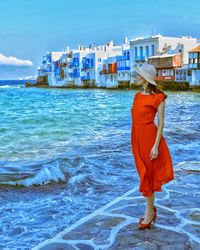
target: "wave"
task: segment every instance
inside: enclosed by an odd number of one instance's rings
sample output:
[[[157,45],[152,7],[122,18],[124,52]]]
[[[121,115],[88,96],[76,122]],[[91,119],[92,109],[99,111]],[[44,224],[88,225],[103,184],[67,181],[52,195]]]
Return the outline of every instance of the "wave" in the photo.
[[[0,179],[0,185],[24,186],[28,186],[39,185],[41,186],[53,183],[67,182],[72,189],[74,187],[82,189],[83,186],[100,184],[100,185],[104,185],[111,180],[104,172],[105,170],[102,171],[96,163],[95,165],[95,159],[91,160],[87,160],[83,157],[76,156],[72,158],[65,157],[56,159],[43,163],[32,164],[15,167],[11,166],[11,167],[6,166],[1,168]]]
[[[36,168],[37,173],[36,174],[26,173],[21,172],[23,173],[18,174],[14,172],[10,174],[1,174],[1,179],[8,179],[4,181],[5,180],[0,181],[0,185],[11,185],[24,186],[41,185],[45,185],[50,183],[53,182],[65,181],[66,180],[65,175],[60,168],[58,161],[54,161],[54,163],[47,163],[38,167],[38,165],[35,166]],[[34,170],[34,166],[31,166],[33,169]]]
[[[0,88],[22,88],[24,86],[20,85],[14,85],[16,86],[12,85],[1,85]]]

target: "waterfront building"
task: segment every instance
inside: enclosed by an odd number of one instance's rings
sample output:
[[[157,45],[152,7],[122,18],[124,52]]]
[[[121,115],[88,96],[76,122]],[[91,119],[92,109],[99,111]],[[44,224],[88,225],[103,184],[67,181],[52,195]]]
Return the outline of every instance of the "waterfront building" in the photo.
[[[103,68],[100,73],[101,75],[101,80],[103,84],[103,87],[110,88],[118,88],[117,73],[117,67],[116,56],[112,57],[109,57],[103,61]]]
[[[190,84],[193,85],[200,85],[200,45],[196,47],[189,51],[189,65],[188,67],[191,72],[191,80]]]
[[[103,87],[110,88],[116,88],[124,86],[129,86],[130,78],[130,48],[128,39],[125,36],[124,43],[120,46],[118,46],[117,50],[109,51],[108,56],[103,62],[103,65],[99,73],[100,77],[101,86]]]
[[[169,51],[174,51],[180,47],[181,51],[177,53],[181,53],[181,67],[186,68],[188,63],[188,51],[194,47],[197,43],[197,39],[189,36],[184,37],[166,37],[159,34],[159,35],[152,36],[147,38],[138,38],[130,41],[130,49],[131,71],[132,71],[131,78],[131,82],[134,83],[135,79],[134,75],[133,66],[139,66],[148,61],[149,56],[151,58],[161,56],[165,57],[166,54],[169,54]],[[175,58],[174,58],[170,56],[171,57],[166,57],[166,60],[174,60],[180,56],[175,56]],[[172,74],[168,70],[166,74]],[[164,60],[164,58],[162,59],[156,59],[159,60]],[[173,62],[171,66],[175,63]],[[162,72],[165,74],[166,72]]]
[[[116,58],[117,66],[117,78],[118,86],[119,88],[130,87],[131,74],[130,67],[130,50],[129,48],[127,49],[123,49],[122,54],[121,56],[117,56]]]
[[[148,63],[154,65],[157,70],[157,75],[156,80],[159,81],[174,81],[175,79],[175,71],[177,68],[181,68],[182,64],[182,57],[181,53],[176,53],[174,54],[165,54],[158,56],[153,56],[148,58]]]
[[[54,86],[54,81],[55,83],[54,77],[54,73],[56,69],[56,61],[58,61],[62,54],[66,52],[47,52],[46,55],[43,56],[42,64],[39,68],[38,66],[38,73],[37,82],[42,83],[49,84],[47,85]]]
[[[154,64],[158,72],[157,80],[162,81],[186,81],[190,80],[192,71],[188,69],[189,54],[188,51],[197,46],[197,39],[190,37],[166,37],[159,35],[143,38],[137,38],[130,41],[126,38],[122,45],[115,45],[112,40],[103,45],[96,46],[92,44],[87,47],[85,46],[80,46],[75,50],[67,50],[60,52],[47,52],[43,58],[42,65],[38,69],[38,81],[55,87],[94,87],[121,88],[130,87],[135,81],[133,66],[139,66],[146,62]],[[198,75],[198,70],[193,73],[192,83],[195,82]]]

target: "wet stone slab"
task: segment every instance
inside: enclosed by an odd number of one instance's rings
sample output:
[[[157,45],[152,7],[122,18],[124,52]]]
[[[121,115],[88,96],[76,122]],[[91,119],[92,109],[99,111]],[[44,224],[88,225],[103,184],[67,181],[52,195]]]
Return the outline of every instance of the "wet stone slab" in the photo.
[[[51,243],[46,245],[43,247],[39,249],[43,250],[73,250],[77,249],[70,244],[62,243]]]
[[[132,224],[134,225],[129,225],[121,230],[116,237],[114,244],[109,248],[107,249],[111,250],[130,249],[164,249],[181,249],[186,249],[187,243],[189,239],[188,236],[168,230],[159,228],[154,228],[153,230],[149,230],[139,231],[136,229],[137,225]]]
[[[191,194],[183,194],[171,191],[170,190],[170,195],[169,199],[163,199],[159,201],[159,204],[172,209],[177,210],[186,209],[199,208],[200,206],[200,194],[195,194],[197,195]]]
[[[129,205],[131,206],[127,205],[126,207],[119,207],[118,209],[116,206],[114,210],[113,208],[110,212],[113,214],[123,214],[127,216],[139,218],[139,217],[143,216],[145,208],[145,205],[144,204],[140,205],[139,206],[135,204],[136,205]]]
[[[125,220],[123,218],[104,216],[97,216],[78,227],[78,228],[67,233],[62,237],[65,240],[72,240],[76,239],[85,240],[89,240],[93,239],[94,244],[108,244],[107,239],[109,238],[112,228],[116,226]]]
[[[138,191],[138,187],[129,191],[93,213],[78,221],[70,227],[56,235],[53,239],[45,241],[38,245],[33,250],[43,249],[44,250],[74,249],[79,250],[99,250],[103,249],[116,250],[144,250],[142,249],[153,250],[195,250],[200,249],[200,195],[199,191],[196,187],[190,192],[186,185],[187,176],[183,174],[183,178],[179,178],[169,185],[165,185],[162,193],[157,191],[155,199],[155,205],[157,208],[157,216],[154,229],[141,231],[137,229],[139,218],[143,216],[145,211],[145,199]],[[192,177],[191,173],[189,176],[190,185],[195,185],[198,183],[196,174]]]

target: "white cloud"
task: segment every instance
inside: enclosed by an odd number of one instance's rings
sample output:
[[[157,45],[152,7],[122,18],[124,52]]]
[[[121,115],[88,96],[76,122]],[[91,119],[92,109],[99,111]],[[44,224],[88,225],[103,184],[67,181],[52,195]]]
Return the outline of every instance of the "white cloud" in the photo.
[[[33,63],[29,60],[25,60],[19,59],[15,57],[14,57],[11,56],[7,57],[0,53],[0,65],[6,65],[21,66],[33,66]]]

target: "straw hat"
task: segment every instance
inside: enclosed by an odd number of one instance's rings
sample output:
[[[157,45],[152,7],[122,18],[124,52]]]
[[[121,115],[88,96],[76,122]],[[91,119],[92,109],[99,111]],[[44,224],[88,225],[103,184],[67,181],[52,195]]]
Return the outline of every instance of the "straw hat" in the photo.
[[[156,86],[157,86],[157,82],[156,84],[155,79],[157,72],[154,66],[150,64],[144,63],[146,64],[141,65],[143,66],[138,67],[134,66],[134,70],[146,80],[150,83]]]

